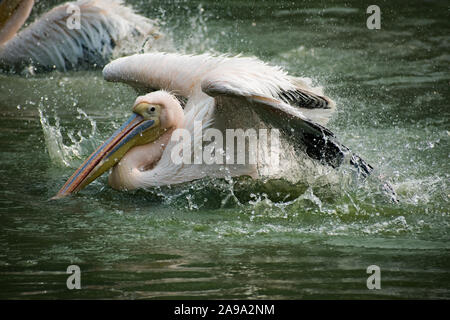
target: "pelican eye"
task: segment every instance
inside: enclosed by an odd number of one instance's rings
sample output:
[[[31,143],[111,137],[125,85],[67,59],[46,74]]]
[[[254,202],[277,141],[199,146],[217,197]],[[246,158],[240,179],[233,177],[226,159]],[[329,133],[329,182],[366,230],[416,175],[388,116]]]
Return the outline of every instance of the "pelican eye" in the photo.
[[[145,118],[151,118],[160,116],[161,106],[157,104],[151,104],[146,102],[142,102],[133,107],[133,112],[134,112],[140,115]]]

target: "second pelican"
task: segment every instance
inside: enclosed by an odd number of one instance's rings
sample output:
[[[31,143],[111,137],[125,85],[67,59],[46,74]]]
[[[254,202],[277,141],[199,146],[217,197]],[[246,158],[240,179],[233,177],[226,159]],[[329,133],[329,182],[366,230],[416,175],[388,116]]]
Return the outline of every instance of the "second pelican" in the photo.
[[[125,5],[122,0],[82,0],[65,3],[54,8],[20,32],[16,34],[27,19],[34,4],[34,0],[0,0],[0,68],[8,70],[20,69],[31,64],[36,70],[51,70],[56,69],[62,71],[85,68],[102,67],[111,60],[112,55],[121,55],[134,53],[139,51],[146,42],[151,43],[159,37],[156,26],[156,22],[135,13],[133,9]]]

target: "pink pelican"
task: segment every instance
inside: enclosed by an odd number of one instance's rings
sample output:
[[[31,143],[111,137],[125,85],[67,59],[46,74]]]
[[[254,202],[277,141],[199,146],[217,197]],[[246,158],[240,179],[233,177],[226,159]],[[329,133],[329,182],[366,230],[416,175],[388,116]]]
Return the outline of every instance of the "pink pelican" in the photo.
[[[0,65],[7,70],[32,65],[40,69],[65,71],[69,69],[82,68],[102,67],[109,62],[112,56],[129,54],[138,52],[144,44],[150,43],[159,37],[154,21],[137,14],[129,7],[125,6],[121,0],[82,0],[65,3],[54,8],[17,34],[16,33],[26,21],[34,4],[34,0],[2,0],[0,4]]]
[[[362,177],[368,176],[374,168],[337,141],[333,133],[324,127],[335,108],[334,102],[323,94],[321,88],[311,87],[306,79],[291,76],[278,67],[270,66],[255,58],[202,55],[185,55],[162,53],[147,53],[120,58],[108,64],[103,71],[104,78],[108,81],[125,83],[150,93],[137,98],[132,109],[132,116],[83,163],[68,180],[54,198],[60,198],[80,190],[111,168],[108,182],[114,189],[125,190],[182,183],[205,177],[230,177],[247,175],[254,178],[267,177],[292,177],[292,170],[302,158],[321,165],[335,168],[346,162],[355,167]],[[271,128],[279,129],[282,149],[280,165],[273,169],[270,162],[260,160],[256,163],[203,163],[177,163],[173,160],[174,150],[179,145],[173,137],[179,128],[188,132],[193,143],[204,137],[206,128],[215,128],[220,133],[228,129]],[[212,143],[212,139],[203,139],[200,146],[204,149]],[[195,130],[195,122],[201,123],[202,130]],[[194,148],[188,148],[189,158],[195,153]]]

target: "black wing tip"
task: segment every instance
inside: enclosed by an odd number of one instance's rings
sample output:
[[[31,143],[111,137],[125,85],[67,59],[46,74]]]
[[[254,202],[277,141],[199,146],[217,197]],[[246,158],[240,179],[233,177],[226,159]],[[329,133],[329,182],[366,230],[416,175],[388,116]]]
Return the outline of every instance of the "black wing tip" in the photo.
[[[371,175],[374,170],[374,168],[368,163],[362,159],[362,158],[355,154],[352,154],[350,161],[350,164],[354,166],[358,171],[358,172],[363,179],[365,179],[370,175]],[[389,198],[391,202],[396,204],[400,202],[399,201],[396,193],[394,189],[390,183],[386,181],[382,182],[381,189],[384,194]]]
[[[298,107],[310,109],[332,109],[332,103],[326,98],[310,92],[298,89],[295,90],[289,90],[281,91],[278,95],[279,98],[286,103],[297,106]]]
[[[364,179],[366,178],[373,172],[374,168],[368,163],[356,154],[352,154],[352,155],[350,159],[350,164],[355,167],[358,171],[358,172]]]

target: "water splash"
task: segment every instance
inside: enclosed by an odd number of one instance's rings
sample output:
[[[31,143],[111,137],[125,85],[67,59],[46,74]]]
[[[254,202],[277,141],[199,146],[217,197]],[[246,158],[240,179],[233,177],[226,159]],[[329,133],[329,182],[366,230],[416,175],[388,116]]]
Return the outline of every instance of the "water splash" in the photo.
[[[159,41],[148,51],[174,51],[189,54],[198,54],[207,52],[216,53],[214,47],[218,44],[221,36],[223,37],[223,33],[212,33],[208,28],[208,20],[213,17],[211,13],[205,10],[201,3],[195,8],[190,7],[188,3],[183,4],[179,4],[176,15],[171,15],[162,7],[159,8],[159,19],[164,35],[164,41]]]
[[[60,123],[60,119],[54,110],[54,119],[52,124],[48,115],[46,115],[44,106],[40,105],[38,109],[41,124],[48,153],[52,162],[57,165],[65,167],[75,167],[77,160],[82,159],[87,144],[92,144],[97,131],[97,126],[95,120],[87,115],[81,108],[77,108],[78,115],[77,119],[86,120],[89,122],[91,129],[88,136],[84,137],[80,129],[76,134],[73,130],[69,130],[66,135],[68,139],[65,139],[63,133],[64,131]],[[67,144],[67,140],[71,141]]]

